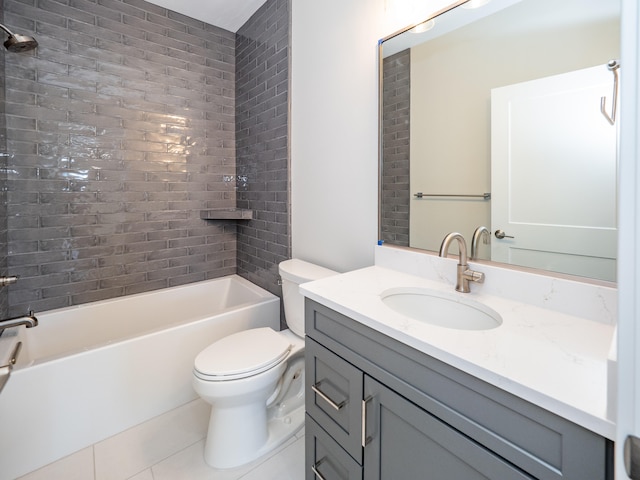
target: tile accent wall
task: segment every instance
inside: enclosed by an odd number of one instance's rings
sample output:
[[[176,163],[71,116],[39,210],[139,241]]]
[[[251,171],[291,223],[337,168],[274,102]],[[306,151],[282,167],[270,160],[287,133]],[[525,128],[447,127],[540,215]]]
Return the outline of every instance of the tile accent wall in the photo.
[[[405,50],[383,60],[383,156],[384,160],[383,171],[383,182],[382,239],[390,244],[405,246],[409,246],[409,214],[411,197],[409,180],[410,132],[410,50]]]
[[[5,85],[4,73],[0,78],[0,276],[7,276],[7,194],[6,167],[7,163],[6,150],[6,131],[4,86]],[[0,288],[0,320],[8,317],[8,288]],[[4,72],[5,50],[0,55],[0,72]],[[0,23],[4,24],[3,7],[3,0],[0,0]],[[1,40],[4,42],[4,34]]]
[[[236,184],[224,179],[235,174],[235,34],[140,0],[4,0],[4,19],[8,27],[37,37],[40,45],[37,52],[5,55],[7,146],[9,153],[8,236],[9,272],[20,276],[19,282],[9,288],[10,312],[15,315],[30,309],[40,311],[192,282],[236,272],[236,224],[228,221],[204,221],[199,218],[199,209],[236,206]],[[286,256],[286,247],[276,253]]]
[[[288,100],[289,0],[270,0],[237,32],[236,130],[237,146],[238,207],[254,210],[254,220],[238,224],[238,274],[275,294],[279,294],[281,288],[277,285],[278,273],[277,264],[290,257],[290,219],[288,189]]]

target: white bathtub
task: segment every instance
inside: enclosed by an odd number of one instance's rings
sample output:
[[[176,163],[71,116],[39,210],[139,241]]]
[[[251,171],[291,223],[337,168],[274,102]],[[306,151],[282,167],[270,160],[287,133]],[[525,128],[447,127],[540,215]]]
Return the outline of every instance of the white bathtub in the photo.
[[[197,397],[191,386],[193,362],[198,352],[217,339],[240,330],[264,326],[279,329],[280,305],[277,297],[236,275],[228,277],[36,314],[40,326],[21,332],[24,346],[17,364],[0,396],[0,480],[11,479],[40,467],[192,400]]]

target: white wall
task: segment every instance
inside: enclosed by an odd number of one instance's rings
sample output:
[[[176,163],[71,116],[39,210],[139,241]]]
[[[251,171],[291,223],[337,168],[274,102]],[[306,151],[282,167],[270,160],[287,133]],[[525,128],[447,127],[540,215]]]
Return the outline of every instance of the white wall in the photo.
[[[373,264],[373,253],[377,232],[377,44],[382,0],[328,0],[319,1],[292,1],[291,163],[292,241],[293,256],[307,260],[341,271],[345,271]]]
[[[377,103],[377,43],[379,39],[396,31],[405,25],[422,20],[430,13],[451,2],[447,0],[423,0],[413,7],[408,0],[328,0],[318,1],[292,0],[291,96],[291,161],[292,255],[340,271],[345,271],[371,265],[374,261],[373,254],[377,239],[378,146]]]

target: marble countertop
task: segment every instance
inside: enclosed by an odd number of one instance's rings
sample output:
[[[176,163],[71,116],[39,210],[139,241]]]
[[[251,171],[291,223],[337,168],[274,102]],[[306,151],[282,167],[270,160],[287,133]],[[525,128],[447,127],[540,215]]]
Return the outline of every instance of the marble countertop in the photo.
[[[416,349],[586,428],[609,439],[615,439],[615,423],[607,417],[607,358],[614,333],[614,326],[479,291],[464,294],[458,293],[448,284],[378,266],[374,266],[303,284],[300,289],[304,295],[334,310]],[[459,330],[436,326],[407,317],[392,310],[382,302],[381,293],[390,288],[417,287],[454,294],[483,304],[499,313],[504,321],[500,327],[488,330]]]

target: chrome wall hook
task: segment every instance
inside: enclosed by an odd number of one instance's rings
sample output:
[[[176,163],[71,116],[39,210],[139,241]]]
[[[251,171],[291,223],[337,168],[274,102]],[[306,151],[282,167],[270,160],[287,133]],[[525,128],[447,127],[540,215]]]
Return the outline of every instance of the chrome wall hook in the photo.
[[[617,107],[618,87],[619,79],[618,74],[618,70],[620,67],[620,63],[616,60],[612,60],[608,62],[607,67],[614,75],[614,82],[612,99],[611,116],[606,110],[606,97],[601,97],[601,107],[600,105],[601,112],[606,118],[611,125],[615,125]]]

